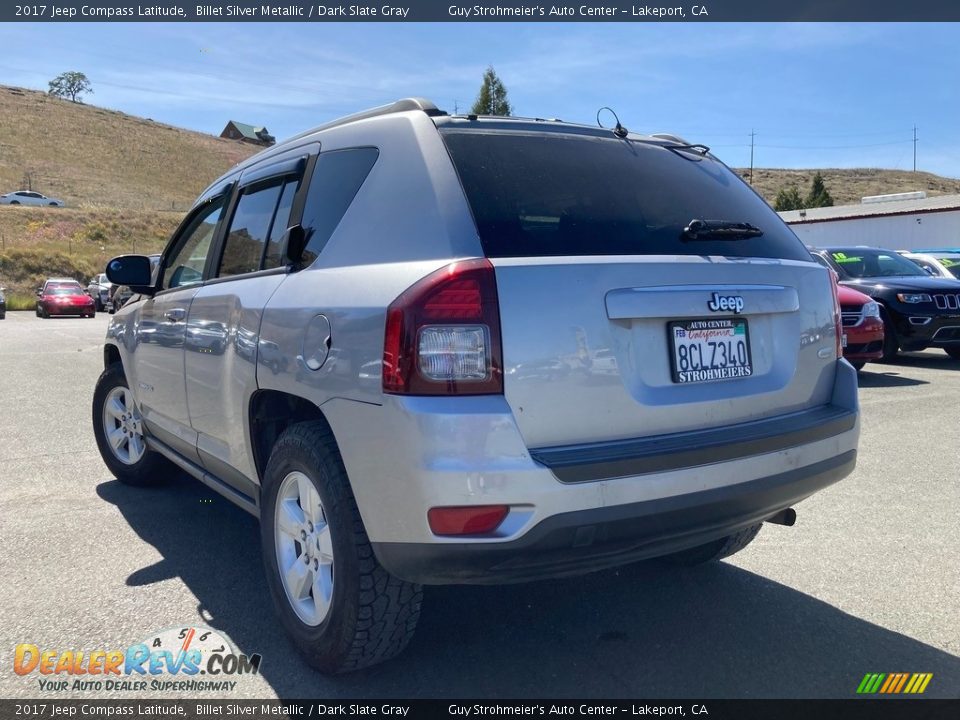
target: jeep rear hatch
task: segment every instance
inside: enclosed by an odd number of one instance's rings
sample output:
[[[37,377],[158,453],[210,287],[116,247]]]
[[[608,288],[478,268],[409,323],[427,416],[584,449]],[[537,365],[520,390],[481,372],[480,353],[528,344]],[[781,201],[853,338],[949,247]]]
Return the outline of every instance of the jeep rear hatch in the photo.
[[[484,251],[495,267],[502,336],[504,391],[528,446],[535,448],[649,436],[712,428],[796,412],[829,403],[834,379],[837,344],[831,273],[812,262],[809,253],[773,210],[727,167],[708,154],[670,152],[670,141],[619,139],[601,131],[542,130],[531,124],[512,129],[452,122],[439,126],[469,202]]]

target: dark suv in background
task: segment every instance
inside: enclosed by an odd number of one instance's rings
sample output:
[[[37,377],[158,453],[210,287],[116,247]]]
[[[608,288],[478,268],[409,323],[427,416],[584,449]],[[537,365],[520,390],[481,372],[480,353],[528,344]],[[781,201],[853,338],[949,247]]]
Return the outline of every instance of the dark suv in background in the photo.
[[[838,272],[840,283],[870,296],[880,304],[885,333],[884,338],[883,360],[890,360],[900,351],[918,351],[933,347],[941,348],[953,358],[960,360],[960,281],[933,277],[917,264],[894,251],[869,247],[845,246],[845,247],[810,248],[815,260]]]

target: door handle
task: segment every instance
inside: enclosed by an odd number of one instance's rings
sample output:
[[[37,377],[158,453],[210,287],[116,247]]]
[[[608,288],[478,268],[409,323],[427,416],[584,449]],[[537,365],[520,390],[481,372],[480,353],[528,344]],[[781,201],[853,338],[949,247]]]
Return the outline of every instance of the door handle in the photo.
[[[173,322],[177,322],[181,321],[185,318],[186,314],[185,309],[181,308],[175,308],[164,311],[164,317],[169,320]]]

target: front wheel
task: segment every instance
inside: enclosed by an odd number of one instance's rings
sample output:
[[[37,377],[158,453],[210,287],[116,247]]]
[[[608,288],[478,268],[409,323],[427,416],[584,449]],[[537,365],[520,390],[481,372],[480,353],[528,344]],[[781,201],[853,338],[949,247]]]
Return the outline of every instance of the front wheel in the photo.
[[[103,460],[115,477],[123,483],[134,486],[156,485],[171,474],[173,468],[164,457],[147,448],[140,414],[120,363],[114,363],[101,374],[95,389],[92,406],[92,416],[94,435]]]
[[[762,523],[758,523],[731,535],[700,546],[693,547],[664,557],[663,560],[675,565],[686,566],[693,566],[715,561],[728,557],[742,550],[754,540],[762,527]]]
[[[293,425],[280,436],[273,449],[265,472],[261,520],[262,553],[269,589],[282,625],[308,663],[324,673],[350,672],[388,660],[402,651],[411,639],[418,621],[422,597],[421,587],[392,577],[378,563],[365,532],[336,443],[326,426],[318,421]]]

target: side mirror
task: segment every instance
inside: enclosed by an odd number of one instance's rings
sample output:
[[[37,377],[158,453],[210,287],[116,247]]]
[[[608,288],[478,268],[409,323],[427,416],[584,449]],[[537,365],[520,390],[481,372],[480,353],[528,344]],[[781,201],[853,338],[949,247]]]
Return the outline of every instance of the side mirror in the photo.
[[[116,285],[127,285],[134,293],[152,295],[155,291],[152,282],[151,262],[149,257],[140,255],[124,255],[112,259],[106,266],[106,275],[111,282]]]
[[[286,236],[286,252],[287,258],[290,263],[297,264],[300,262],[307,243],[307,238],[303,227],[298,224],[287,229]]]

